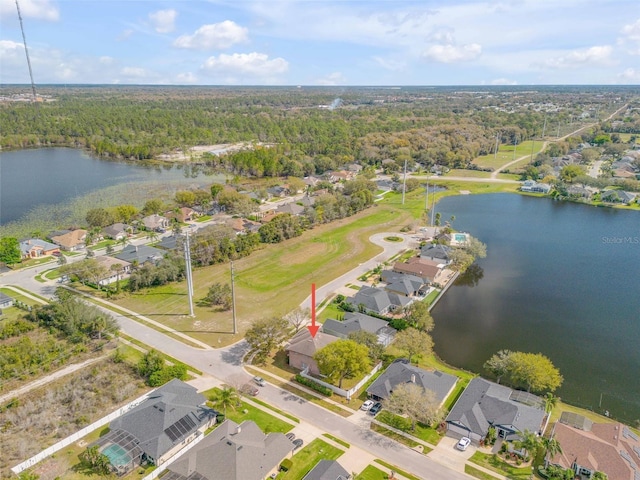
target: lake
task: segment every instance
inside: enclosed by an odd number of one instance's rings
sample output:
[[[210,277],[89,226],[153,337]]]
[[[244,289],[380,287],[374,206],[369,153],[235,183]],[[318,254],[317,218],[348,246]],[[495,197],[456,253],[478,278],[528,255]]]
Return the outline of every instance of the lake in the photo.
[[[182,185],[205,182],[200,171],[188,165],[146,165],[138,163],[111,161],[94,157],[81,150],[65,148],[50,148],[46,149],[23,150],[0,153],[0,225],[22,220],[29,212],[33,212],[41,208],[64,204],[70,200],[105,188],[123,184],[134,185],[142,183],[149,184],[165,184],[175,189]],[[110,198],[116,194],[107,192],[104,196],[108,203],[127,203],[127,197],[133,197],[135,192],[130,196],[125,193],[121,198]],[[208,183],[215,181],[210,177]],[[135,186],[130,190],[138,190]]]
[[[601,412],[608,410],[613,415],[628,422],[640,419],[640,212],[603,208],[511,194],[444,197],[436,207],[445,220],[455,214],[454,229],[471,233],[487,245],[488,257],[477,262],[478,269],[452,287],[433,309],[435,349],[439,356],[452,365],[483,373],[482,364],[500,348],[546,354],[564,375],[564,384],[554,393],[570,403]]]

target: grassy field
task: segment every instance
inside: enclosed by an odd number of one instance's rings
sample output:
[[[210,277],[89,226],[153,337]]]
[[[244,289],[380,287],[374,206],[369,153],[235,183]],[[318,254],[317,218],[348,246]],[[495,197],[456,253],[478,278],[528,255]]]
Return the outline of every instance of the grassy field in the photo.
[[[419,478],[392,465],[381,460],[377,459],[376,458],[375,462],[401,475],[410,480],[420,480]]]
[[[372,465],[368,465],[362,472],[355,477],[355,480],[386,480],[389,478],[388,474],[379,469]]]
[[[322,459],[334,460],[340,457],[345,452],[319,439],[315,439],[308,445],[301,450],[292,457],[293,467],[287,472],[282,472],[276,477],[280,480],[300,480]]]
[[[279,419],[260,409],[245,402],[241,401],[239,405],[234,409],[229,408],[226,412],[226,418],[230,419],[239,424],[247,420],[253,420],[265,433],[276,432],[286,433],[291,430],[294,426],[289,423]],[[207,398],[216,393],[220,389],[214,388],[201,393]]]
[[[515,159],[514,156],[514,145],[500,145],[497,155],[492,154],[480,156],[473,160],[472,163],[479,166],[481,168],[491,168],[495,170],[517,158],[527,155],[526,161],[529,162],[533,146],[533,154],[534,156],[541,151],[543,145],[542,141],[525,141],[515,146]]]
[[[427,426],[417,423],[414,431],[411,430],[411,422],[410,420],[387,411],[383,411],[375,418],[379,421],[395,428],[413,436],[433,445],[437,445],[442,437],[436,430]]]

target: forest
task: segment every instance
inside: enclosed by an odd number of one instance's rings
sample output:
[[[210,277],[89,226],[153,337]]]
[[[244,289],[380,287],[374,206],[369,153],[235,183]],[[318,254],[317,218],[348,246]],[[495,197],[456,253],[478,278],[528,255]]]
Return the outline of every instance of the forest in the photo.
[[[55,100],[41,103],[0,102],[0,123],[3,127],[0,145],[4,150],[46,146],[66,146],[83,148],[103,157],[141,161],[187,147],[249,141],[278,146],[258,164],[238,155],[231,166],[237,174],[259,176],[306,175],[351,161],[378,166],[383,159],[417,161],[426,166],[436,164],[463,169],[478,155],[493,153],[497,134],[505,145],[540,136],[544,128],[567,123],[585,114],[603,116],[638,93],[632,88],[566,87],[560,88],[486,87],[481,91],[464,88],[405,87],[396,89],[354,87],[338,89],[314,87],[254,87],[104,87],[50,87],[40,90]],[[637,131],[638,121],[625,121],[625,131]],[[339,108],[326,108],[338,96],[342,101]],[[3,93],[11,94],[12,90],[5,88]]]

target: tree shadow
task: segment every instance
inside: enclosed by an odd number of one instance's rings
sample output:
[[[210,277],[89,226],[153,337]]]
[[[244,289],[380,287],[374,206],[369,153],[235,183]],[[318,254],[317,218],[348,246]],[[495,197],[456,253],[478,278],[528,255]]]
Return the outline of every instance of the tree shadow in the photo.
[[[476,263],[471,264],[465,272],[458,276],[453,285],[460,286],[465,286],[472,287],[477,286],[479,282],[484,276],[484,272],[482,268]]]

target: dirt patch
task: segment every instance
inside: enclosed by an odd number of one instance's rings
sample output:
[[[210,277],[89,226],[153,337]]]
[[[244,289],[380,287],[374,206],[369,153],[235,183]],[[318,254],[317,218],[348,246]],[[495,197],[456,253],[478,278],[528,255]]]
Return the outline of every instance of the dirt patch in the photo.
[[[322,243],[310,243],[312,244],[306,245],[304,249],[296,249],[296,251],[283,254],[281,257],[282,262],[287,265],[293,265],[302,264],[307,261],[309,257],[326,253],[327,249],[327,245]]]

